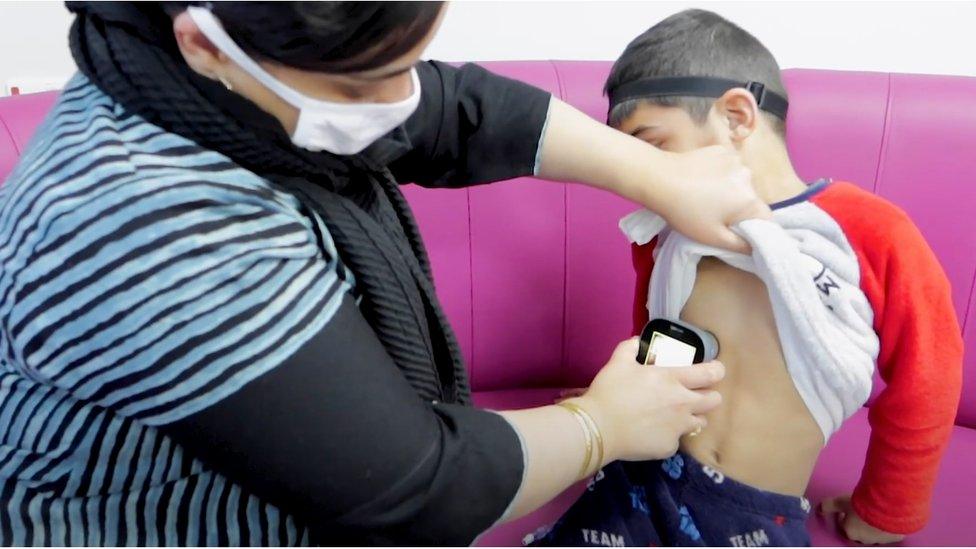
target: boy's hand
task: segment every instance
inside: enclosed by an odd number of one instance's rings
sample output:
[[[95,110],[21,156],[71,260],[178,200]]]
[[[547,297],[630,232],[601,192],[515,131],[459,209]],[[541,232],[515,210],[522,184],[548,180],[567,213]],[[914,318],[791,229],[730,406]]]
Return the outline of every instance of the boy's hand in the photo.
[[[848,539],[857,542],[870,545],[897,543],[904,540],[905,536],[884,531],[872,526],[859,517],[852,507],[850,494],[825,500],[821,503],[819,511],[822,516],[836,514],[837,525]]]

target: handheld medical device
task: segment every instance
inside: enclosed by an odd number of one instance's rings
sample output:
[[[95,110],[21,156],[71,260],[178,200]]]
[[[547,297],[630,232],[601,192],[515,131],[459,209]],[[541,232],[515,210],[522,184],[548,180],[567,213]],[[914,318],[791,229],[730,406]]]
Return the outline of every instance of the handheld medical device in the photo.
[[[656,318],[649,321],[641,331],[637,361],[642,364],[647,364],[650,356],[655,356],[654,365],[668,367],[687,366],[716,359],[719,349],[718,342],[714,335],[703,329],[682,321],[662,318]]]

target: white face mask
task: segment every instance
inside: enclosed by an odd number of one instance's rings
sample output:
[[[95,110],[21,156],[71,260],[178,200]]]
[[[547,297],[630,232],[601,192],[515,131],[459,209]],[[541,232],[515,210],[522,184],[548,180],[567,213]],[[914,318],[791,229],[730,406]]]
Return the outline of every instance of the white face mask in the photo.
[[[407,99],[393,103],[339,103],[310,98],[284,84],[263,69],[240,48],[226,32],[216,18],[209,10],[191,5],[187,11],[202,33],[219,49],[244,70],[281,98],[299,110],[298,122],[291,139],[294,144],[311,151],[327,151],[341,155],[349,155],[358,153],[387,133],[405,122],[416,109],[420,99],[420,84],[416,69],[411,70],[413,92]]]

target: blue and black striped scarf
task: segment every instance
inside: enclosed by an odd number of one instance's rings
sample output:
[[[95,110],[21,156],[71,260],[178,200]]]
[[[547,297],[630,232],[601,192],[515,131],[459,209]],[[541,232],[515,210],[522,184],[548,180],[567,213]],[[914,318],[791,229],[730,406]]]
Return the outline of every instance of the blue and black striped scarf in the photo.
[[[154,124],[231,158],[234,162],[296,196],[306,208],[321,215],[338,249],[340,258],[354,274],[361,311],[388,352],[422,399],[470,403],[470,390],[458,345],[434,292],[429,261],[412,213],[390,171],[361,155],[342,157],[326,153],[311,153],[294,147],[279,122],[249,101],[189,69],[176,48],[171,20],[157,3],[68,2],[68,6],[77,16],[70,33],[71,50],[80,71],[124,107]]]

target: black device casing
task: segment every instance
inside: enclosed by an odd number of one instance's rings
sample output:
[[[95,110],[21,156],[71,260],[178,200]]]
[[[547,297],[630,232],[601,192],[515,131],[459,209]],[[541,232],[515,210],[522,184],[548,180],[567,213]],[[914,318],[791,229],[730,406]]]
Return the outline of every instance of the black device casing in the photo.
[[[654,318],[647,323],[640,334],[637,361],[642,364],[646,364],[651,340],[653,333],[657,332],[692,346],[696,349],[693,363],[697,364],[709,360],[714,360],[718,354],[718,342],[714,335],[707,331],[682,321],[663,318]]]

